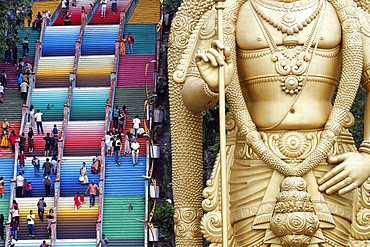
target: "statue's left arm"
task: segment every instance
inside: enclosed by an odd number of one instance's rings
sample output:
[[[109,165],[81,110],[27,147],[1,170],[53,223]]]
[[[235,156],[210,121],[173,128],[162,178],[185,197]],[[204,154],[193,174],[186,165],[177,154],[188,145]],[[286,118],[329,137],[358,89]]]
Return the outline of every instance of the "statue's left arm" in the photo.
[[[358,153],[351,152],[329,157],[328,158],[328,163],[336,166],[322,177],[318,180],[320,191],[330,194],[337,192],[340,194],[344,194],[351,191],[359,186],[367,180],[370,176],[370,50],[367,48],[370,47],[370,26],[369,22],[370,18],[365,12],[360,11],[360,21],[362,28],[361,28],[363,40],[363,55],[364,53],[363,68],[361,83],[366,91],[366,99],[364,121],[364,140],[361,145]]]

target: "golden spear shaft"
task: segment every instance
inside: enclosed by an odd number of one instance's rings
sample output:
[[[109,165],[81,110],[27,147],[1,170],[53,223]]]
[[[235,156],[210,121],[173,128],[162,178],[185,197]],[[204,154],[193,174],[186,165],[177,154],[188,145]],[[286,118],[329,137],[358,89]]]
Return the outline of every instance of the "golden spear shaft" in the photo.
[[[219,83],[219,117],[220,139],[220,152],[221,186],[221,202],[222,224],[222,247],[228,247],[228,195],[227,185],[228,181],[226,161],[226,139],[225,116],[225,67],[222,65],[220,65],[218,73]],[[216,8],[217,12],[217,23],[218,39],[222,44],[224,43],[223,24],[223,11],[225,7],[224,2],[226,0],[217,0]],[[224,56],[223,50],[221,50],[221,56]]]

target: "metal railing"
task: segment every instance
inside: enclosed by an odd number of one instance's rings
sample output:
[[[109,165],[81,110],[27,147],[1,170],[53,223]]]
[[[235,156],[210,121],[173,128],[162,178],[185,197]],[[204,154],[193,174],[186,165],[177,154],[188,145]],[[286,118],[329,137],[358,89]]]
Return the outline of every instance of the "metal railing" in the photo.
[[[104,134],[110,129],[110,119],[112,108],[114,101],[115,89],[117,81],[119,61],[120,51],[120,44],[122,41],[122,34],[124,26],[125,12],[121,11],[120,14],[120,23],[119,27],[118,38],[115,44],[115,48],[114,67],[111,73],[110,80],[110,93],[109,98],[107,101],[105,113]],[[98,244],[100,240],[101,236],[103,215],[103,209],[104,205],[103,202],[105,171],[105,141],[102,137],[101,148],[101,164],[99,184],[99,189],[98,206],[99,204],[98,211],[98,217],[96,227],[96,231],[97,235],[96,244]]]
[[[125,18],[124,23],[127,23],[131,16],[134,11],[135,8],[139,1],[140,0],[131,0],[126,9],[126,14]]]
[[[100,5],[100,0],[94,0],[94,1],[91,6],[89,13],[87,15],[87,21],[86,19],[87,24],[89,24],[94,15],[98,9]]]
[[[61,9],[62,3],[61,5],[62,1],[60,1],[60,2],[54,11],[52,16],[50,17],[49,26],[55,25],[54,24],[56,20],[59,16],[62,8]]]
[[[30,103],[31,97],[32,92],[35,86],[38,64],[39,60],[41,56],[41,48],[42,41],[46,27],[46,22],[43,22],[42,28],[40,34],[40,39],[36,41],[36,51],[34,63],[33,71],[30,75],[29,83],[30,85],[27,95],[26,102],[22,107],[22,116],[21,121],[20,130],[18,134],[19,135],[24,132],[28,118],[28,114],[27,109]],[[18,160],[19,148],[19,141],[17,140],[15,144],[14,164],[13,173],[13,177],[11,180],[10,191],[9,208],[12,206],[14,198],[16,197],[15,192],[15,185],[17,173]],[[8,243],[10,236],[10,222],[12,217],[9,211],[8,218],[6,225],[6,238],[5,243]]]

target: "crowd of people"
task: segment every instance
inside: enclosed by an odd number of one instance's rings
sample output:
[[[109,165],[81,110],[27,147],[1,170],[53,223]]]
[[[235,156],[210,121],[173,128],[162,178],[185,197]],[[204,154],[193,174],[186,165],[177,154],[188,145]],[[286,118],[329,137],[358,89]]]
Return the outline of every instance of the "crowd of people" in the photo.
[[[45,197],[51,196],[52,181],[50,177],[52,173],[55,175],[57,171],[57,159],[54,155],[51,161],[47,157],[41,168],[43,172],[43,183],[45,191]],[[24,176],[24,163],[22,168],[22,165],[20,171],[16,179],[16,197],[28,197],[32,196],[32,190],[33,186],[31,182],[27,180]],[[34,154],[31,162],[34,168],[34,178],[39,178],[40,174],[40,161]]]
[[[9,243],[12,243],[14,247],[14,240],[18,242],[18,233],[20,226],[20,210],[19,205],[15,199],[10,208],[9,212],[11,216],[10,229],[10,238]],[[30,237],[35,238],[35,223],[36,217],[34,213],[33,215],[33,210],[30,210],[28,215],[26,217],[27,224],[29,235]],[[40,198],[36,205],[39,219],[42,223],[44,220],[44,216],[47,205],[44,198]],[[54,212],[53,208],[50,208],[46,216],[47,220],[47,231],[50,237],[51,234],[51,228],[52,222],[54,218]],[[0,228],[4,229],[4,217],[2,213],[0,216]],[[0,231],[1,238],[4,239],[3,231]],[[45,239],[42,244],[46,243]]]
[[[6,148],[10,145],[14,153],[15,151],[15,144],[17,140],[19,143],[19,154],[20,166],[24,168],[24,161],[25,157],[23,156],[25,151],[26,143],[26,137],[24,133],[22,133],[18,136],[15,132],[15,130],[10,131],[10,125],[6,118],[3,120],[2,126],[1,147]],[[36,113],[34,113],[34,107],[35,106],[31,105],[29,113],[29,117],[30,125],[27,135],[28,141],[28,152],[31,153],[34,151],[34,133],[33,129],[37,127],[37,133],[39,136],[40,132],[44,134],[42,123],[42,117],[43,113],[38,109]],[[51,156],[58,156],[58,146],[59,130],[55,124],[52,131],[47,133],[43,140],[45,144],[44,154],[46,157]]]

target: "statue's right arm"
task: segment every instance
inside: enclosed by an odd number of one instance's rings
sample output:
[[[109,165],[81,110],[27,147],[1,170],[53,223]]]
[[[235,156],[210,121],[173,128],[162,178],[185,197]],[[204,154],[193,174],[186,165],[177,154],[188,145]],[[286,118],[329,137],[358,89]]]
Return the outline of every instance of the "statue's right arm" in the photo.
[[[215,92],[213,97],[211,93],[207,95],[204,88],[208,86],[207,85],[202,78],[197,78],[191,77],[186,79],[185,84],[182,90],[182,93],[183,101],[185,105],[190,111],[195,112],[199,112],[210,108],[216,104],[218,100],[218,99],[217,92],[216,94]]]
[[[231,60],[230,49],[222,44],[219,40],[211,41],[211,48],[206,51],[198,50],[195,56],[195,61],[197,73],[200,77],[187,77],[185,84],[182,90],[182,95],[185,106],[190,110],[194,112],[198,112],[210,108],[218,101],[219,81],[219,75],[218,75],[220,68],[224,68],[225,72],[224,82],[225,86],[229,85],[232,79],[234,68]]]
[[[218,93],[219,89],[218,71],[220,66],[225,66],[225,85],[227,86],[231,79],[233,70],[230,55],[230,50],[224,46],[221,42],[217,40],[217,32],[216,13],[214,9],[204,14],[197,24],[198,28],[195,28],[190,39],[192,39],[191,48],[187,50],[192,53],[188,56],[188,61],[189,63],[186,69],[186,76],[185,83],[182,90],[182,97],[185,105],[191,112],[199,112],[212,107],[218,102],[219,97]]]

